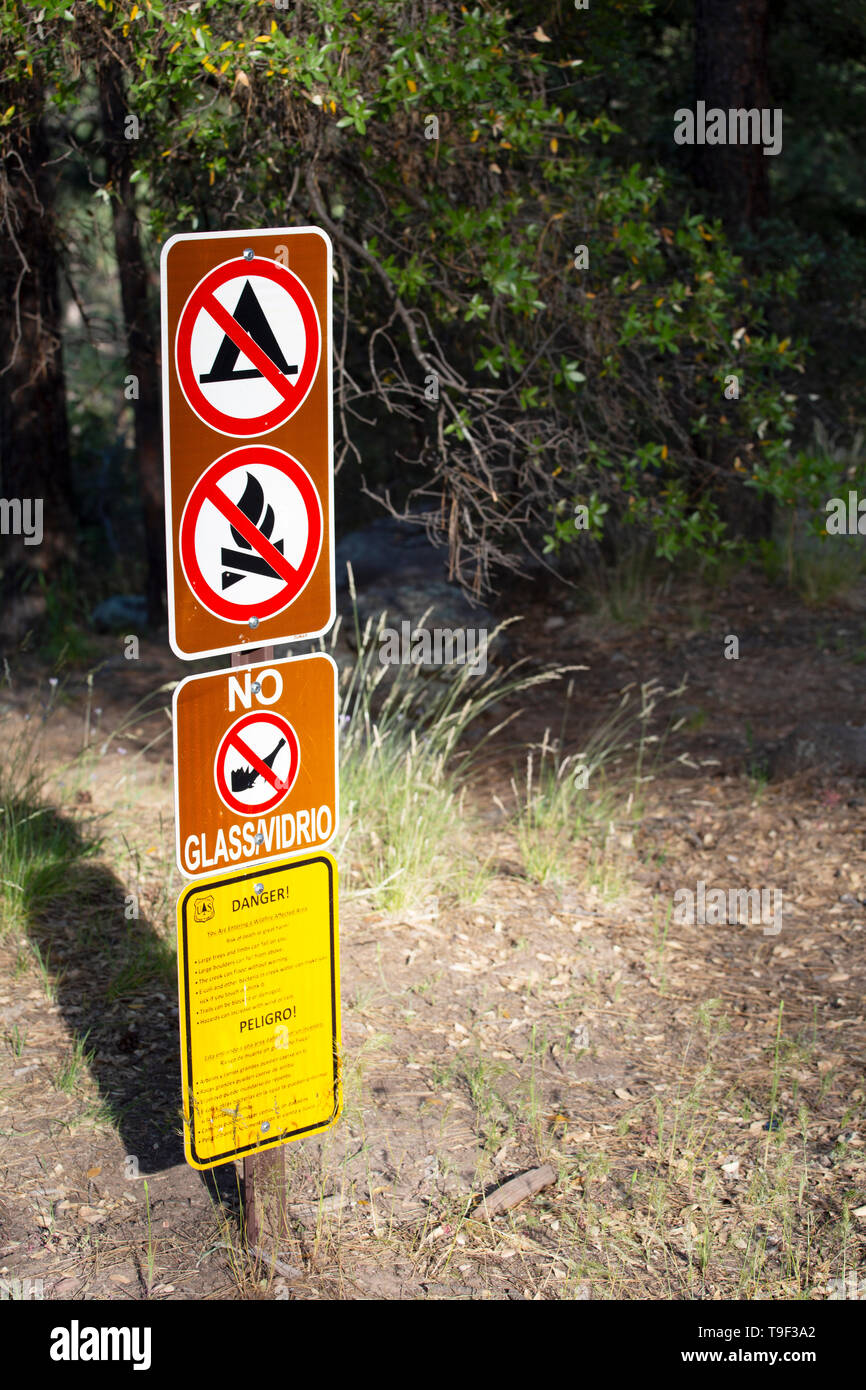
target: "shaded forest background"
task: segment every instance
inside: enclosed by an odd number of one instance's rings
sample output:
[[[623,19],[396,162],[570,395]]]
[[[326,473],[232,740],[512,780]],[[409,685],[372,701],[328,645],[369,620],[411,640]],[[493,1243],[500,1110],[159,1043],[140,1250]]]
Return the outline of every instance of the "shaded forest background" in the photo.
[[[527,563],[566,582],[644,546],[663,564],[712,566],[729,556],[769,555],[784,527],[822,532],[825,499],[862,484],[866,326],[866,200],[860,175],[866,111],[866,12],[860,0],[642,0],[458,5],[437,0],[174,3],[59,0],[39,6],[0,0],[0,496],[44,499],[44,543],[2,537],[5,638],[18,640],[36,624],[67,635],[98,600],[117,591],[145,593],[152,624],[165,613],[157,258],[162,241],[176,232],[310,224],[326,227],[335,245],[337,534],[390,507],[419,513],[467,591],[484,596]],[[718,107],[781,108],[783,152],[771,159],[759,147],[677,146],[674,113],[701,100]],[[587,529],[574,528],[574,504],[587,507]]]

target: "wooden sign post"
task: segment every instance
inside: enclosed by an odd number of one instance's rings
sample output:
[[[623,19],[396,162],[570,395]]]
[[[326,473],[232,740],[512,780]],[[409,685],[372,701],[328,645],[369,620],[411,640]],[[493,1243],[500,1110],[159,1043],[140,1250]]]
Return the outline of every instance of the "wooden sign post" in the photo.
[[[256,1258],[261,1255],[263,1241],[269,1238],[278,1250],[282,1238],[288,1233],[287,1210],[288,1197],[285,1168],[285,1145],[243,1159],[244,1189],[244,1227],[248,1249]],[[232,667],[274,659],[274,648],[269,646],[231,654]]]

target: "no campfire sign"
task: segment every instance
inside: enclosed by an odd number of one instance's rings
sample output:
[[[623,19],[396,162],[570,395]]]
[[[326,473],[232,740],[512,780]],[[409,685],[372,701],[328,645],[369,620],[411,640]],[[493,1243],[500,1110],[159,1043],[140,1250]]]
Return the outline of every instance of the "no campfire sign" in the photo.
[[[318,227],[174,236],[164,245],[161,261],[163,392],[170,645],[179,657],[194,658],[315,636],[325,633],[334,619],[331,331],[331,242]]]
[[[337,668],[331,656],[315,654],[187,677],[174,692],[174,743],[176,802],[177,862],[182,874],[193,877],[322,848],[333,839],[338,824],[337,769]]]
[[[249,624],[253,617],[257,629],[263,620],[281,613],[298,598],[314,574],[323,543],[322,503],[310,476],[296,459],[267,445],[249,445],[221,457],[200,477],[187,501],[180,523],[181,562],[186,583],[205,609],[223,620]]]

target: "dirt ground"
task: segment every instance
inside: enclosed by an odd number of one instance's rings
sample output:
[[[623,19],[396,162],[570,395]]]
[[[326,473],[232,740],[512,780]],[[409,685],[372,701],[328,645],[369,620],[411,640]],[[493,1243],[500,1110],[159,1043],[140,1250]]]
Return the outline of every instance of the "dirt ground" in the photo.
[[[864,783],[815,768],[783,781],[767,780],[755,751],[809,719],[861,723],[866,681],[866,626],[859,597],[815,611],[743,573],[723,593],[659,595],[639,630],[536,604],[512,632],[515,651],[539,664],[580,663],[566,743],[574,749],[629,682],[688,683],[676,706],[686,722],[668,742],[639,819],[614,825],[603,850],[579,842],[544,887],[527,877],[507,805],[511,772],[562,716],[562,688],[542,687],[514,703],[525,710],[473,780],[471,834],[492,875],[480,898],[462,906],[437,890],[409,912],[386,915],[344,890],[340,909],[345,1115],[327,1135],[287,1146],[291,1232],[269,1263],[248,1258],[240,1228],[241,1164],[200,1175],[183,1161],[173,911],[182,880],[174,867],[171,744],[163,684],[189,673],[161,641],[142,642],[139,661],[125,661],[121,638],[98,638],[101,664],[91,686],[74,674],[53,687],[34,656],[11,657],[2,705],[6,745],[34,733],[63,816],[103,834],[101,855],[59,901],[51,921],[30,928],[39,956],[13,931],[0,944],[0,1292],[51,1299],[817,1299],[866,1296],[866,1163],[864,1159]],[[760,924],[680,925],[670,913],[675,891],[699,883],[781,891],[782,928],[773,934]],[[515,1208],[490,1216],[478,1200],[509,1178],[549,1163],[554,1181]],[[104,923],[106,901],[118,903],[109,927],[82,931],[82,902]],[[723,658],[726,635],[739,636],[740,660]],[[139,899],[138,919],[123,916],[130,894]]]

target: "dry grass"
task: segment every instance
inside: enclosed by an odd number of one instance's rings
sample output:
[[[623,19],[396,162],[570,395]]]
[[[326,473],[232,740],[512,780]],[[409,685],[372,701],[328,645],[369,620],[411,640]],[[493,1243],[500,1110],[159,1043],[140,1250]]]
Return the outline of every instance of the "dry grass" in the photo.
[[[659,762],[646,710],[656,688],[639,684],[618,728],[596,710],[580,755],[593,769],[587,789],[574,787],[564,732],[536,741],[525,797],[508,800],[508,770],[502,770],[497,820],[490,789],[460,757],[467,695],[444,686],[440,721],[405,729],[417,688],[390,696],[371,667],[343,678],[350,742],[343,768],[353,826],[340,866],[359,868],[341,909],[346,1110],[327,1135],[287,1146],[291,1232],[254,1255],[244,1245],[239,1176],[228,1169],[219,1200],[181,1160],[171,949],[164,938],[172,892],[170,835],[159,841],[155,826],[170,826],[169,788],[157,786],[147,823],[136,824],[139,792],[133,780],[96,795],[85,815],[52,803],[40,782],[12,784],[5,805],[29,807],[5,821],[8,875],[33,884],[25,923],[39,953],[15,951],[19,921],[2,944],[9,1015],[0,1067],[7,1116],[0,1133],[14,1211],[6,1263],[15,1276],[80,1281],[57,1297],[381,1299],[822,1299],[839,1286],[862,1289],[866,1176],[863,1154],[862,914],[857,876],[863,821],[840,792],[832,801],[770,783],[757,799],[747,780]],[[768,872],[785,888],[785,928],[777,940],[747,928],[682,927],[671,920],[672,892],[696,880],[764,883]],[[542,1162],[554,1165],[558,1182],[511,1212],[488,1218],[478,1200],[495,1185]],[[81,827],[123,817],[127,841],[105,861]],[[124,923],[122,890],[143,879],[141,920]],[[386,892],[394,869],[403,869],[405,897]],[[130,1113],[108,1104],[119,1076]],[[555,873],[533,868],[554,841]],[[148,1191],[124,1169],[139,1154]],[[406,759],[426,790],[413,799]],[[50,1151],[54,1166],[46,1173],[33,1156]],[[359,649],[376,651],[372,628]]]

